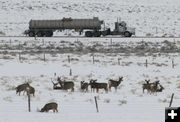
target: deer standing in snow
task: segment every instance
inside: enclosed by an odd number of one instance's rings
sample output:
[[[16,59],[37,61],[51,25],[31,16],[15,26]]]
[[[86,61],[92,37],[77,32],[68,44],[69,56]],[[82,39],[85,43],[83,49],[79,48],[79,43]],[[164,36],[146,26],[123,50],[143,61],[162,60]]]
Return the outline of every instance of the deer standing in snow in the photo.
[[[108,83],[109,83],[109,89],[111,92],[111,87],[114,87],[117,92],[117,88],[122,81],[123,81],[123,77],[119,77],[119,80],[118,81],[110,79]]]

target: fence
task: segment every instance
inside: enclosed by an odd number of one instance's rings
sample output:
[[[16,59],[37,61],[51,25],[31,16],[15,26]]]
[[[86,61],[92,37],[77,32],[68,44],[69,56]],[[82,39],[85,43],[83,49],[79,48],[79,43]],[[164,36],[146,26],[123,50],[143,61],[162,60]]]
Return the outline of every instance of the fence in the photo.
[[[117,56],[108,56],[104,54],[89,54],[83,55],[67,54],[53,54],[44,52],[40,53],[35,53],[25,54],[22,52],[15,53],[17,52],[14,53],[6,54],[0,54],[0,59],[11,60],[13,59],[17,59],[21,62],[26,61],[34,61],[36,60],[46,62],[52,61],[56,61],[67,62],[68,64],[72,64],[81,62],[85,63],[89,63],[94,65],[98,64],[124,66],[130,66],[131,64],[135,64],[139,66],[144,66],[147,68],[151,66],[155,66],[159,67],[163,66],[175,68],[178,64],[174,55],[167,57],[168,58],[163,57],[162,58],[163,60],[159,61],[157,59],[157,61],[151,56],[147,57],[143,57],[133,56],[139,60],[137,62],[135,59],[131,60],[132,59],[127,59],[128,57],[130,58],[131,56],[125,56],[122,54],[117,54]],[[160,56],[156,58],[161,58]]]

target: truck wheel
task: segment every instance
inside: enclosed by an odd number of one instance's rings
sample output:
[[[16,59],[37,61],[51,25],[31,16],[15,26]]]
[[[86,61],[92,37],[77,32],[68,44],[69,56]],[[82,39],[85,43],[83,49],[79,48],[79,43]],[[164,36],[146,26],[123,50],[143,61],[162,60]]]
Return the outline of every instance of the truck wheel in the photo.
[[[30,31],[29,33],[29,37],[34,37],[35,36],[34,32]]]
[[[86,31],[85,34],[86,37],[92,37],[93,35],[92,31]]]
[[[53,32],[51,31],[47,31],[46,33],[45,31],[45,36],[48,37],[52,37],[53,36]]]
[[[39,37],[42,37],[43,35],[43,33],[39,31],[39,33],[38,31],[36,35]]]
[[[124,31],[124,36],[127,37],[131,37],[132,34],[130,32],[126,31],[125,33]]]
[[[95,31],[94,33],[94,37],[100,37],[101,36],[101,32],[99,31]]]

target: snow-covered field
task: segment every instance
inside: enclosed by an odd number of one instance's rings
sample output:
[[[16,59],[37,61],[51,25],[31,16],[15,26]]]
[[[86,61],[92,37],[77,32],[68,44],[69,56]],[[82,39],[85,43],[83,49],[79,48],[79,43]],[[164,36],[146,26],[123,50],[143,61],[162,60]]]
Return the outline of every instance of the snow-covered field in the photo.
[[[45,38],[7,37],[0,37],[0,122],[61,122],[100,122],[98,121],[109,122],[164,122],[165,118],[165,107],[168,107],[172,93],[175,94],[172,106],[180,106],[180,54],[180,38],[84,38]],[[82,18],[92,18],[94,15],[106,21],[106,25],[113,28],[114,23],[118,17],[125,21],[131,26],[136,28],[136,36],[180,36],[180,13],[180,0],[123,0],[63,0],[0,0],[0,35],[13,36],[20,36],[24,30],[28,29],[28,23],[30,19],[62,19],[63,17]],[[91,92],[89,87],[89,92],[85,93],[80,90],[80,81],[84,81],[88,82],[92,79],[97,79],[98,82],[103,82],[108,83],[109,78],[117,80],[119,77],[123,77],[123,81],[118,88],[116,93],[114,89],[106,94],[104,90],[100,90],[99,93]],[[31,96],[31,112],[28,112],[28,99],[26,95],[17,96],[15,87],[28,81],[35,89],[35,97]],[[165,88],[164,91],[156,94],[143,93],[141,84],[145,83],[145,79],[149,79],[152,81],[160,80],[160,84]],[[52,80],[56,82],[57,75],[63,79],[75,82],[75,92],[58,90],[53,90]],[[38,112],[47,102],[57,102],[59,112],[54,114],[51,110],[49,113],[42,113]],[[99,110],[97,114],[93,96],[97,96]],[[70,58],[70,62],[68,62],[68,55]],[[60,33],[56,32],[57,36]]]
[[[161,51],[157,52],[147,52],[143,54],[128,52],[130,53],[106,53],[100,52],[101,48],[97,48],[92,52],[78,52],[74,51],[67,53],[53,53],[50,51],[56,48],[54,45],[58,46],[68,47],[71,45],[73,49],[77,46],[72,45],[73,41],[77,42],[77,39],[53,39],[50,44],[47,38],[38,38],[36,41],[31,38],[14,39],[10,38],[1,38],[0,43],[1,50],[0,61],[0,86],[1,92],[0,98],[1,102],[0,107],[0,113],[1,121],[6,122],[18,121],[19,122],[29,122],[33,121],[38,122],[42,121],[47,122],[51,121],[56,122],[60,121],[67,122],[71,121],[76,122],[93,122],[102,121],[107,122],[111,121],[116,122],[123,121],[128,122],[132,121],[137,122],[141,121],[146,122],[164,122],[165,117],[164,110],[169,105],[171,94],[175,93],[174,101],[172,106],[179,106],[180,100],[180,85],[179,64],[180,60],[178,50],[179,52],[179,43],[178,39],[170,39],[142,40],[128,39],[127,41],[123,41],[123,39],[112,39],[114,40],[104,39],[100,40],[94,39],[89,40],[84,38],[78,39],[78,42],[83,46],[93,46],[101,44],[113,50],[117,48],[116,45],[119,43],[128,49],[131,47],[138,47],[138,45],[145,44],[151,51],[155,47]],[[88,83],[90,79],[96,79],[100,82],[108,82],[109,79],[117,79],[121,76],[125,78],[118,88],[117,93],[113,88],[111,92],[106,93],[102,90],[98,93],[94,93],[90,92],[86,93],[80,91],[80,81],[84,80]],[[35,89],[35,97],[31,96],[31,111],[29,114],[28,109],[27,96],[25,95],[18,96],[15,92],[15,87],[23,83],[28,80]],[[142,84],[145,83],[145,79],[150,79],[151,81],[160,80],[161,85],[166,88],[163,92],[152,95],[142,92]],[[75,92],[57,90],[53,90],[52,78],[56,83],[56,76],[61,76],[63,79],[75,81]],[[45,104],[52,101],[57,102],[59,106],[58,105],[59,112],[55,114],[51,112],[47,113],[42,113],[38,112]],[[177,46],[176,52],[164,52],[160,49],[171,49],[172,43]],[[35,51],[37,46],[40,49],[47,48],[45,58],[45,62],[43,59],[44,57],[42,52],[38,53]],[[98,97],[99,113],[97,113],[94,100],[94,96]],[[146,58],[148,62],[148,67],[145,66]],[[94,55],[95,62],[92,61],[92,55]],[[71,60],[69,64],[68,60],[68,54]],[[174,68],[172,68],[172,59],[174,62]],[[19,52],[21,52],[21,57],[19,61]],[[70,76],[70,68],[72,71],[72,76]],[[49,45],[53,45],[50,49],[49,49]],[[20,44],[20,48],[16,48]],[[118,64],[118,57],[120,61]]]
[[[180,1],[178,0],[135,0],[137,1],[131,0],[90,0],[92,1],[86,0],[65,0],[67,1],[61,0],[0,0],[0,29],[1,35],[5,34],[6,35],[21,35],[28,27],[28,22],[32,19],[62,19],[63,17],[82,18],[91,18],[95,16],[106,22],[107,27],[114,28],[114,22],[119,18],[127,22],[130,27],[136,27],[136,36],[147,36],[145,35],[154,36],[173,36],[180,37],[180,30],[179,28],[180,24],[179,19],[180,21]]]

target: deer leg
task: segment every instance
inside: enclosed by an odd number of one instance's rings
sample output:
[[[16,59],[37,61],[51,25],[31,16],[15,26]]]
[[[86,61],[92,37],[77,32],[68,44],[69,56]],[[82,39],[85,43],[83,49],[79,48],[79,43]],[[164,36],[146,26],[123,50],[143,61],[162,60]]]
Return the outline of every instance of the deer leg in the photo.
[[[74,92],[74,88],[73,87],[71,91]]]
[[[108,88],[105,88],[106,93],[108,93]]]
[[[109,85],[109,91],[111,91],[111,85]]]
[[[151,96],[152,92],[152,91],[150,90],[149,92]]]
[[[25,91],[23,91],[23,96],[25,93]]]
[[[99,89],[97,87],[96,91],[98,94]]]
[[[158,91],[154,90],[154,93],[157,97],[157,92]]]

